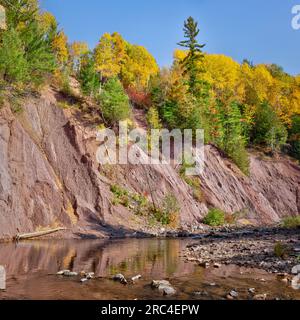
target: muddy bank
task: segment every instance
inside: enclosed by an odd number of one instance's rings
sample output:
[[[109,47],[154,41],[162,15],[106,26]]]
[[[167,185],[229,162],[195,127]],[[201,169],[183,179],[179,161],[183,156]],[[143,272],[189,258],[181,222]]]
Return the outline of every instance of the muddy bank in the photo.
[[[242,267],[263,269],[268,272],[277,274],[282,273],[291,274],[292,268],[300,263],[300,229],[266,228],[248,228],[237,230],[229,229],[227,230],[213,231],[209,233],[196,236],[197,240],[195,240],[193,244],[189,245],[185,253],[185,258],[189,261],[194,261],[203,266],[219,267],[222,265],[236,265]]]

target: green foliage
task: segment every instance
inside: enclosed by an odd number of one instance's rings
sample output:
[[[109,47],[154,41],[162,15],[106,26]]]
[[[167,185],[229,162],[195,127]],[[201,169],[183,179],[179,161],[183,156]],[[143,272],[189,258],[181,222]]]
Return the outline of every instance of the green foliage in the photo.
[[[111,125],[115,125],[119,121],[129,118],[131,112],[130,107],[129,100],[120,81],[116,78],[110,78],[105,84],[101,93],[99,97],[99,101],[101,105],[101,109],[104,117]]]
[[[53,53],[52,49],[43,32],[39,28],[37,21],[33,21],[24,28],[21,32],[21,37],[23,44],[25,52],[25,58],[27,62],[29,70],[30,77],[30,81],[35,84],[39,84],[43,82],[46,75],[51,74],[55,69],[55,57]]]
[[[23,44],[20,36],[18,32],[14,29],[10,29],[3,34],[2,40],[2,44],[0,47],[0,72],[4,80],[11,83],[14,82],[22,82],[29,79],[29,66],[27,61],[25,58],[25,52]]]
[[[93,55],[91,53],[84,55],[81,60],[79,75],[78,77],[81,85],[81,87],[83,94],[90,96],[94,96],[98,91],[99,93],[100,86],[100,82],[99,77],[95,70],[95,63]]]
[[[263,146],[270,147],[274,151],[278,150],[282,145],[286,143],[287,139],[287,131],[285,127],[277,116],[275,112],[267,103],[263,103],[258,106],[256,110],[255,117],[255,123],[252,132],[252,141],[256,144],[265,145]]]
[[[289,131],[289,136],[288,141],[291,146],[290,155],[299,160],[300,160],[300,116],[298,115],[297,115],[292,118],[292,125]]]
[[[38,10],[39,10],[38,1],[32,0],[11,0],[11,5],[7,7],[7,19],[8,29],[1,34],[0,57],[0,71],[5,81],[16,84],[31,84],[38,85],[42,83],[46,75],[53,72],[55,65],[54,55],[50,44],[47,38],[47,34],[40,28]]]
[[[214,227],[220,226],[224,225],[225,221],[225,214],[222,210],[218,209],[211,209],[204,219],[203,222],[208,225]]]
[[[300,216],[297,216],[293,217],[288,217],[284,219],[283,218],[282,225],[285,228],[293,229],[294,228],[299,228],[300,226]]]
[[[120,204],[126,207],[130,206],[129,205],[129,192],[125,189],[124,189],[117,185],[112,185],[110,189],[111,191],[114,195],[113,203],[114,205],[118,205]]]
[[[159,114],[156,108],[155,107],[151,107],[148,112],[147,115],[147,120],[148,124],[151,129],[161,129],[162,127],[159,116]]]
[[[247,175],[249,174],[249,159],[248,154],[246,150],[246,139],[244,135],[243,124],[241,120],[242,117],[239,105],[237,103],[233,102],[227,105],[219,101],[216,105],[216,117],[209,122],[215,124],[207,129],[211,132],[211,141],[217,145],[221,149],[234,161],[241,170],[241,171]]]
[[[189,76],[189,83],[190,91],[194,94],[197,82],[197,78],[199,71],[198,62],[202,60],[203,56],[202,49],[205,45],[200,45],[197,40],[197,37],[199,33],[198,24],[191,16],[184,23],[184,36],[187,40],[182,41],[178,43],[179,46],[190,49],[186,58],[182,61],[182,65],[186,72]]]
[[[275,256],[279,258],[284,259],[289,256],[291,250],[290,250],[289,246],[286,245],[280,242],[277,242],[274,247],[274,252]]]
[[[176,198],[173,194],[169,194],[164,197],[160,206],[161,207],[152,208],[152,210],[151,215],[155,218],[157,222],[161,223],[163,225],[168,225],[172,227],[177,227],[178,225],[178,216],[180,211],[180,207]]]

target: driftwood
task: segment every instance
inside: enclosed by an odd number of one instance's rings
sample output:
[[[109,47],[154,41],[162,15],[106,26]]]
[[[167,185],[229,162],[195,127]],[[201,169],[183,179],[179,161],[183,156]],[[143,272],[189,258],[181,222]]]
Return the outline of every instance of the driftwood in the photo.
[[[31,233],[23,234],[19,234],[15,236],[15,240],[17,241],[31,239],[40,237],[54,233],[61,231],[63,231],[67,229],[65,228],[55,228],[57,229],[53,229],[42,231]]]

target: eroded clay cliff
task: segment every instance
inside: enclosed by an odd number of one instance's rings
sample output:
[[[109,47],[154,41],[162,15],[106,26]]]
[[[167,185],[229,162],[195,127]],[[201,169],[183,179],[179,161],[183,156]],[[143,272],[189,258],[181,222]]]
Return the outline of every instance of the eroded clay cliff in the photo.
[[[300,167],[285,157],[275,159],[263,158],[259,155],[251,154],[251,177],[244,176],[232,162],[222,157],[216,148],[210,146],[206,146],[206,157],[205,172],[200,176],[201,183],[202,201],[198,202],[193,196],[193,191],[180,177],[178,173],[172,166],[160,165],[146,166],[116,166],[111,175],[105,175],[96,160],[95,154],[97,149],[96,128],[70,110],[64,110],[58,106],[58,93],[53,89],[47,89],[41,97],[25,99],[22,106],[23,111],[19,114],[13,114],[7,104],[0,111],[0,239],[8,239],[18,234],[56,226],[64,226],[68,230],[56,236],[65,237],[98,237],[118,234],[123,235],[130,232],[148,230],[146,218],[137,216],[124,206],[113,206],[110,186],[116,182],[123,187],[140,194],[151,194],[157,204],[168,193],[175,195],[181,209],[180,218],[181,225],[197,225],[210,207],[218,207],[229,213],[240,212],[243,218],[255,224],[269,224],[280,221],[283,216],[300,214]]]

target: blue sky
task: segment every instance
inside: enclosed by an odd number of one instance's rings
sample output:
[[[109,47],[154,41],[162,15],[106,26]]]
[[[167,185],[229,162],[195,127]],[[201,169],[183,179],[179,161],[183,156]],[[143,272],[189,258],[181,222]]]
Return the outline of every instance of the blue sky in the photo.
[[[294,5],[300,4],[300,0],[188,0],[60,0],[41,0],[42,8],[53,13],[68,36],[70,41],[78,40],[85,41],[93,48],[103,33],[117,31],[129,42],[145,46],[155,57],[161,66],[170,65],[172,61],[172,55],[177,43],[183,38],[182,26],[185,19],[191,15],[199,22],[200,31],[199,42],[206,43],[205,51],[209,53],[219,53],[229,55],[239,62],[246,58],[256,63],[269,63],[273,62],[283,66],[286,71],[292,74],[300,74],[300,31],[293,30],[291,26],[292,15],[291,10]]]

